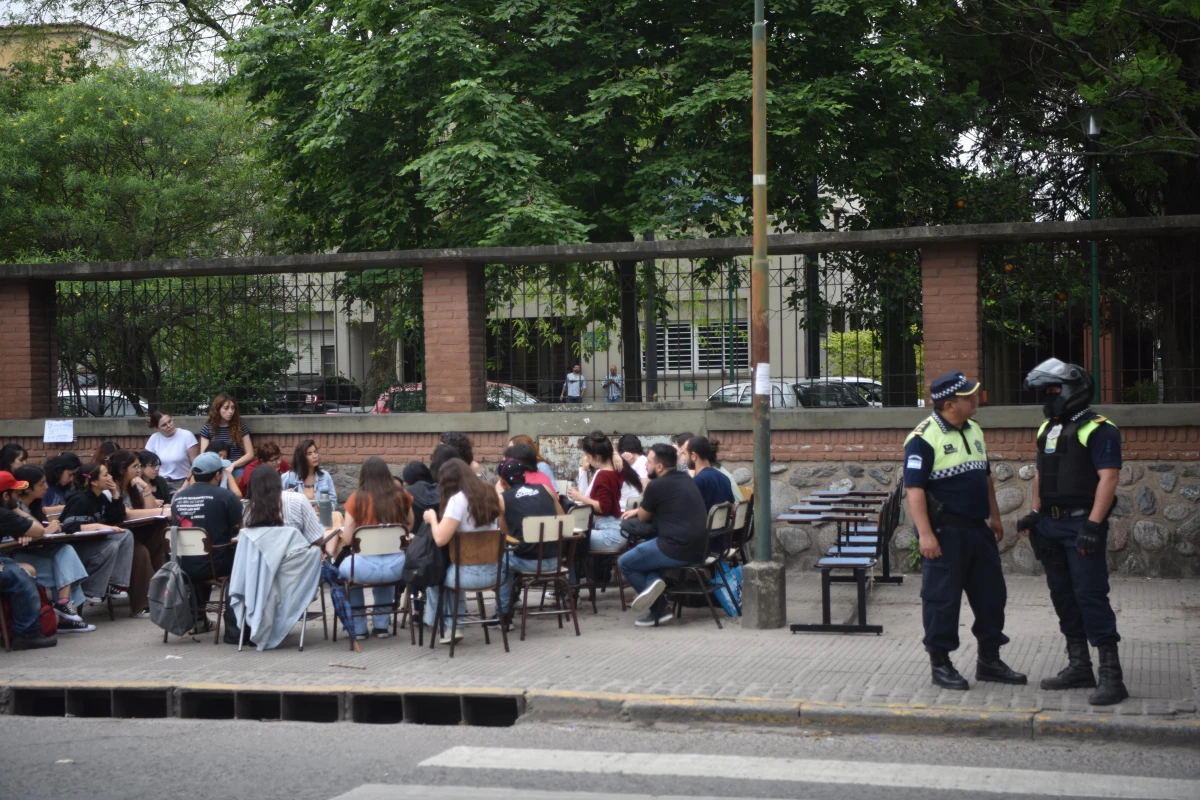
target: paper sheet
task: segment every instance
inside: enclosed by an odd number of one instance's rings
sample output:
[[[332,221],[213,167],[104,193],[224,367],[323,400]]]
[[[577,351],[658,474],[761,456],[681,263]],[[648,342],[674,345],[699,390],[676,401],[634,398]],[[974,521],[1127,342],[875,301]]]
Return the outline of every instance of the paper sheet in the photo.
[[[758,363],[755,368],[754,389],[754,394],[769,396],[771,392],[770,363]]]
[[[54,420],[46,419],[44,426],[44,434],[43,439],[44,443],[72,443],[75,438],[73,426],[73,420],[69,419],[65,420]]]

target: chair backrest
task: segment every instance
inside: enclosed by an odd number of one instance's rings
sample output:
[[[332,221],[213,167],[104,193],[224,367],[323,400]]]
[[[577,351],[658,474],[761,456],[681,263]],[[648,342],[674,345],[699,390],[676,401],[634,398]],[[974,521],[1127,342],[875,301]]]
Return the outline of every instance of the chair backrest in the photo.
[[[748,522],[751,503],[748,501],[743,501],[736,504],[734,508],[734,512],[733,527],[735,531],[740,531],[744,529]]]
[[[504,537],[503,531],[495,530],[471,531],[467,532],[459,531],[455,533],[451,540],[450,552],[451,562],[460,566],[495,564],[503,557]]]
[[[172,555],[176,558],[185,557],[206,556],[210,551],[209,533],[203,528],[197,527],[177,527],[168,532],[168,541],[174,540]]]
[[[638,508],[642,505],[643,495],[636,495],[626,498],[623,510],[630,511]]]
[[[527,517],[523,520],[521,535],[524,542],[528,544],[556,541],[562,538],[572,536],[576,527],[577,519],[573,514],[559,516],[549,516]]]
[[[590,531],[592,526],[594,512],[591,506],[582,504],[572,508],[570,514],[574,520],[573,529],[563,534],[568,536],[573,534],[575,530],[586,532]]]
[[[407,545],[407,539],[409,532],[403,524],[393,523],[367,526],[362,526],[355,529],[352,547],[352,552],[358,556],[394,554],[403,551]]]
[[[728,533],[733,519],[733,504],[729,503],[719,503],[709,509],[706,528],[710,537],[717,535]]]

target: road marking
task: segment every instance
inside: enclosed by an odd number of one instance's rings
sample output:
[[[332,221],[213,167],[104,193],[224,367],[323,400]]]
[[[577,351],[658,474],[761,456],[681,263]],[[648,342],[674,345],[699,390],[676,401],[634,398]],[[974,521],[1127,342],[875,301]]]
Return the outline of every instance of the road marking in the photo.
[[[421,786],[382,784],[364,784],[331,800],[562,800],[566,798],[573,800],[671,800],[736,800],[728,797],[668,796],[658,795],[575,792],[496,788],[444,786]]]
[[[888,787],[960,792],[1131,799],[1136,800],[1195,800],[1200,797],[1200,781],[1149,777],[1012,769],[805,759],[772,758],[670,753],[631,753],[457,746],[421,762],[419,766],[464,769],[586,773],[646,776],[667,776]]]

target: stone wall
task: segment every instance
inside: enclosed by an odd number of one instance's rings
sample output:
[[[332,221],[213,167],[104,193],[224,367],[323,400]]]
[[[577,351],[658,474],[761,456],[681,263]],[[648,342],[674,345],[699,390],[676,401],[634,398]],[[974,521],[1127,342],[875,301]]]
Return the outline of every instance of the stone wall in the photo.
[[[1195,462],[1129,462],[1123,467],[1108,537],[1108,563],[1113,574],[1155,577],[1200,577],[1200,465]],[[857,462],[772,464],[772,518],[784,513],[813,490],[840,489],[888,490],[902,477],[899,463]],[[992,467],[1005,535],[999,545],[1005,570],[1015,574],[1043,574],[1026,538],[1016,532],[1016,520],[1030,510],[1034,466],[1032,461],[994,461]],[[836,542],[835,525],[777,525],[773,531],[774,551],[793,570],[807,570]],[[908,572],[907,555],[916,532],[904,506],[901,523],[892,544],[893,565]],[[751,484],[751,464],[726,462],[739,484]]]

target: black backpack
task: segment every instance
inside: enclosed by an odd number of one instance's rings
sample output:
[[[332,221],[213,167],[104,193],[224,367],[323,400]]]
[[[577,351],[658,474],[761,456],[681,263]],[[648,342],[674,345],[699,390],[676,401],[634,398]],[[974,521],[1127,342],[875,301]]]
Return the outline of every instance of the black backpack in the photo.
[[[442,548],[435,544],[432,533],[428,526],[424,526],[415,535],[405,552],[405,562],[400,579],[413,588],[427,588],[441,585],[446,569],[446,556]]]

